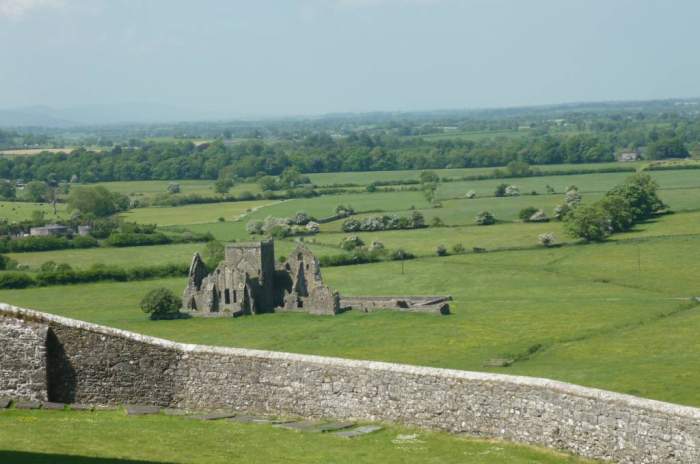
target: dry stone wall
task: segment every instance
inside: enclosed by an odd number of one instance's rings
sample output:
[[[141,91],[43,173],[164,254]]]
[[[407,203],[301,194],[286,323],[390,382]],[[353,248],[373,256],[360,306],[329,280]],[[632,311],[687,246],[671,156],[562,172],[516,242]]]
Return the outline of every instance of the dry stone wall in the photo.
[[[543,379],[450,370],[252,350],[210,347],[181,344],[7,306],[0,306],[0,338],[3,350],[31,353],[26,364],[15,363],[8,357],[0,356],[0,391],[18,396],[40,395],[36,376],[14,374],[14,369],[44,370],[47,379],[45,395],[51,400],[66,399],[77,402],[150,404],[195,409],[230,409],[255,413],[272,413],[343,419],[391,421],[483,437],[498,438],[570,451],[579,455],[625,463],[700,463],[700,410]],[[41,365],[42,348],[48,361]],[[27,379],[23,385],[15,379]]]

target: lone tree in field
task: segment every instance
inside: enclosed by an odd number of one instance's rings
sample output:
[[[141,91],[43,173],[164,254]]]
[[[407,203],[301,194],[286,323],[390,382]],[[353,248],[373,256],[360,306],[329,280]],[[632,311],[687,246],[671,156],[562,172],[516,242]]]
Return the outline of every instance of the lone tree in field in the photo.
[[[172,318],[177,315],[181,306],[181,300],[170,290],[166,288],[157,288],[148,292],[143,298],[140,303],[140,307],[145,313],[149,314],[151,320],[166,319]]]
[[[490,225],[495,224],[496,220],[493,214],[487,211],[483,211],[477,215],[475,219],[475,223],[478,225]]]

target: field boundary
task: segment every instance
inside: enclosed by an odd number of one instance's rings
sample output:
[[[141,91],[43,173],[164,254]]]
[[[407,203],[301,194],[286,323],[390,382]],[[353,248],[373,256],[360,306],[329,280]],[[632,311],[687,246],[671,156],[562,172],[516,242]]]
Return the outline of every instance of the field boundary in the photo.
[[[194,409],[231,409],[239,411],[362,420],[379,420],[555,448],[588,457],[627,463],[687,463],[700,461],[700,409],[663,402],[541,378],[484,373],[268,351],[183,344],[3,304],[0,308],[0,334],[8,341],[0,355],[0,394],[25,395],[41,400],[106,404],[135,403]]]

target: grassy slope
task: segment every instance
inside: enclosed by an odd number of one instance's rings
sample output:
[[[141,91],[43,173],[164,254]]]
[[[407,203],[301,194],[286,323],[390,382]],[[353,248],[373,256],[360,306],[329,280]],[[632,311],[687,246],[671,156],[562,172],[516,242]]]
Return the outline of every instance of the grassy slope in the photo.
[[[58,216],[54,216],[53,211],[53,207],[48,203],[13,202],[0,201],[0,218],[6,219],[10,222],[20,221],[29,218],[33,211],[39,210],[44,212],[48,220],[53,220],[65,216],[65,204],[57,204]]]
[[[269,425],[241,424],[224,421],[196,421],[184,418],[163,416],[129,417],[122,411],[106,412],[33,411],[8,410],[0,412],[0,461],[16,464],[130,464],[169,463],[210,464],[238,462],[267,464],[272,463],[394,463],[398,464],[421,463],[468,463],[555,464],[592,462],[533,447],[518,446],[501,442],[467,439],[445,434],[392,426],[366,436],[350,440],[330,434],[304,433],[276,428]],[[415,440],[403,443],[394,441],[400,435],[416,434]]]

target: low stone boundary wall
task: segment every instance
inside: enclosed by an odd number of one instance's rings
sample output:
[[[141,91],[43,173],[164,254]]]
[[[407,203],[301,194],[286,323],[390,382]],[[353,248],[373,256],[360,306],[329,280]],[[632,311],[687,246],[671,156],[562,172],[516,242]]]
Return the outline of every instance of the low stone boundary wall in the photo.
[[[264,351],[183,344],[0,304],[0,393],[54,401],[107,404],[144,404],[200,410],[223,408],[246,412],[392,422],[549,447],[588,457],[627,463],[700,463],[700,409],[676,405],[543,379]]]

